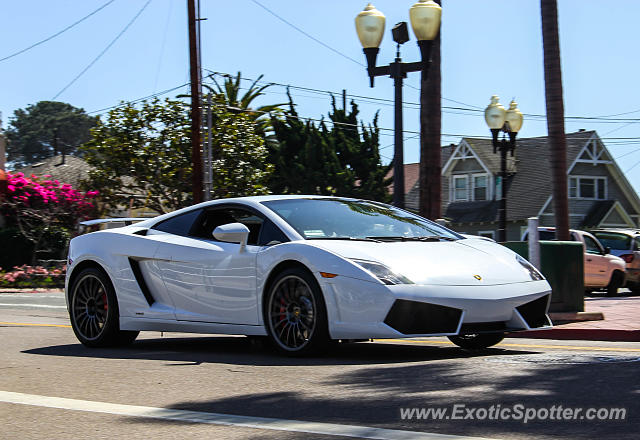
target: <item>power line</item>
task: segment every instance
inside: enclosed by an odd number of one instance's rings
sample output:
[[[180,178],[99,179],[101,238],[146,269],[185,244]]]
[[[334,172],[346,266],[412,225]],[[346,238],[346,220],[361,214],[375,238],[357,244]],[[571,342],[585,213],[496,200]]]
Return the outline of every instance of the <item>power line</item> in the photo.
[[[58,32],[25,48],[7,56],[0,58],[0,62],[7,60],[21,54],[42,44],[49,41],[58,36],[71,29],[87,19],[100,11],[115,1],[116,0],[110,0],[92,12]]]
[[[112,106],[89,112],[87,114],[91,115],[92,114],[100,114],[113,109],[122,107],[131,104],[135,103],[166,94],[184,87],[189,85],[191,83],[187,82],[187,83],[168,89],[143,97],[128,101]]]
[[[120,32],[90,63],[75,77],[52,98],[52,101],[56,99],[66,90],[73,84],[90,68],[102,57],[129,28],[137,19],[147,7],[151,2],[153,0],[147,0],[147,1],[131,20]]]
[[[337,50],[325,43],[306,32],[294,24],[288,21],[271,10],[256,0],[249,0],[258,6],[262,8],[275,17],[286,24],[307,37],[326,48],[339,55],[363,67],[364,67],[364,64]]]

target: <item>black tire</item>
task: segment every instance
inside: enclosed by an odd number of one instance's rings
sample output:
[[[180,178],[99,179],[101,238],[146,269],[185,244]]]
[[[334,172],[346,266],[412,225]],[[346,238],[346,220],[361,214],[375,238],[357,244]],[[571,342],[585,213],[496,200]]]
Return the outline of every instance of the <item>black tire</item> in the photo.
[[[499,343],[504,339],[505,335],[504,333],[485,333],[481,334],[474,334],[466,335],[448,336],[449,340],[461,348],[474,350],[485,349]]]
[[[114,288],[109,278],[103,271],[96,268],[86,268],[80,272],[70,287],[70,298],[69,305],[70,319],[73,331],[80,342],[87,347],[103,347],[124,346],[133,343],[140,332],[134,331],[124,331],[119,329],[119,310]]]
[[[301,356],[319,352],[327,347],[329,339],[326,307],[320,287],[311,273],[301,268],[289,268],[278,274],[271,284],[264,298],[263,311],[265,325],[270,342],[277,351],[288,356]]]
[[[606,297],[612,297],[617,296],[619,287],[620,289],[624,282],[624,274],[618,271],[614,271],[611,278],[610,282],[606,289]]]

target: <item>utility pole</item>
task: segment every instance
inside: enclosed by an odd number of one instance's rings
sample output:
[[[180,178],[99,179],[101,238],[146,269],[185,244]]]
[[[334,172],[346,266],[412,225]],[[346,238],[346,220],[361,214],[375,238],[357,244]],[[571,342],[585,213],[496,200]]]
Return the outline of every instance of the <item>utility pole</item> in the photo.
[[[190,68],[191,104],[191,134],[192,156],[192,186],[194,203],[199,203],[203,201],[203,173],[201,149],[201,126],[202,122],[201,101],[201,78],[199,52],[197,25],[199,17],[196,17],[196,11],[195,0],[187,0]]]
[[[441,157],[441,121],[442,117],[441,100],[441,33],[439,33],[433,43],[431,54],[431,66],[428,73],[423,71],[421,80],[420,101],[420,149],[419,172],[419,215],[434,220],[441,218],[442,182],[441,172],[442,168]],[[436,3],[441,4],[441,0],[436,0]]]
[[[2,128],[2,123],[1,112],[0,115],[0,203],[4,201],[4,197],[6,196],[7,192],[8,181],[7,176],[5,172],[5,162],[6,142],[3,129]],[[0,214],[0,227],[4,227],[5,221],[1,213]]]

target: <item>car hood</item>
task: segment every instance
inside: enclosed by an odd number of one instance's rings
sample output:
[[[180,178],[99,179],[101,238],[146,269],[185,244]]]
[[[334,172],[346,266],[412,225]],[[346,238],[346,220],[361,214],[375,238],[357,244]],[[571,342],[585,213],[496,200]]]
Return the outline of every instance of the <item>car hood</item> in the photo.
[[[425,285],[493,285],[533,281],[528,270],[519,263],[514,252],[496,243],[475,239],[464,239],[459,241],[423,242],[380,242],[325,240],[307,240],[308,244],[331,252],[345,258],[366,260],[382,263],[398,274],[404,275],[414,283]]]

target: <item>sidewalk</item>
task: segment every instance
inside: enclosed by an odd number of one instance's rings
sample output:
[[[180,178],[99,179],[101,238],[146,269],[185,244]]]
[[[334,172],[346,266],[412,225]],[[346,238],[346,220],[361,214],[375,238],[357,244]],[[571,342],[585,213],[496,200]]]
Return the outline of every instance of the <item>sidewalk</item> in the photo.
[[[610,341],[629,341],[640,342],[640,297],[599,298],[585,298],[585,312],[596,313],[604,313],[604,320],[577,322],[557,325],[551,330],[521,332],[509,335],[509,337],[552,339],[566,340],[570,339],[579,340]]]

